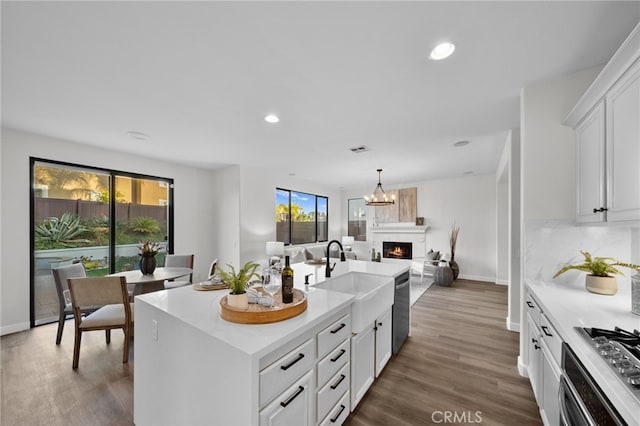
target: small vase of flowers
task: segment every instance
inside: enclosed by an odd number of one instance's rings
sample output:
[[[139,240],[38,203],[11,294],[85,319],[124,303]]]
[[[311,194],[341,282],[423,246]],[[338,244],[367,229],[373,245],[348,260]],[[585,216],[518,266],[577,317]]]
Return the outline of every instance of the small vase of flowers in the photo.
[[[139,256],[141,256],[139,267],[143,275],[148,275],[153,274],[157,265],[156,257],[155,257],[162,248],[160,243],[156,242],[146,241],[141,241],[138,247],[139,251]]]

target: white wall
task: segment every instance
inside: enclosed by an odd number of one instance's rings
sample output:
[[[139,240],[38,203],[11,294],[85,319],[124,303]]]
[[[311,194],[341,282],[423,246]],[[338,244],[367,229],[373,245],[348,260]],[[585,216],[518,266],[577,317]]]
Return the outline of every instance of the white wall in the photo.
[[[275,241],[275,188],[280,188],[309,193],[328,197],[329,239],[341,239],[343,220],[346,220],[346,203],[343,210],[343,206],[340,191],[317,182],[313,182],[290,176],[284,171],[280,173],[275,172],[271,169],[240,167],[239,171],[240,181],[240,247],[239,258],[241,263],[266,259],[265,246],[266,241]]]
[[[227,263],[237,267],[240,263],[240,167],[236,165],[214,171],[212,184],[207,196],[214,200],[210,217],[214,229],[212,235],[214,251],[214,258],[218,258],[218,265],[226,269]],[[204,213],[203,217],[209,217],[209,213]]]
[[[29,248],[29,156],[162,177],[173,178],[175,183],[175,234],[174,247],[176,253],[195,253],[194,280],[201,280],[205,277],[211,258],[215,253],[213,242],[216,238],[214,226],[220,219],[212,215],[214,199],[207,195],[213,176],[210,171],[144,158],[91,146],[3,128],[1,151],[1,229],[0,288],[1,294],[0,333],[4,334],[29,328],[29,261],[30,257]]]
[[[460,278],[495,282],[496,276],[496,179],[494,175],[481,175],[439,180],[416,182],[408,182],[401,185],[385,185],[385,190],[412,187],[417,187],[417,216],[425,218],[425,224],[429,226],[426,235],[426,247],[449,254],[449,235],[454,219],[461,228],[456,248],[456,260],[460,267]],[[343,191],[343,201],[346,211],[348,198],[362,198],[362,194],[367,193],[364,189]],[[366,249],[363,244],[355,243],[359,253],[370,251],[371,235],[368,231]],[[346,218],[342,232],[346,235]],[[371,215],[367,212],[368,227]]]

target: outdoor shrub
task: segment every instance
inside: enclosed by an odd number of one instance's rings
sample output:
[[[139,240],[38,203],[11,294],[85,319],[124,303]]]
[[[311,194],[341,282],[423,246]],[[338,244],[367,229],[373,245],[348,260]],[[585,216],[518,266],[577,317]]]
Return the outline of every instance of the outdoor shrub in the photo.
[[[132,230],[137,233],[146,234],[156,233],[160,231],[160,227],[157,220],[150,217],[140,216],[133,219],[131,226]]]
[[[48,218],[34,227],[35,237],[37,247],[52,249],[61,248],[77,247],[89,243],[89,240],[77,238],[89,229],[80,223],[79,217],[68,212],[64,212],[60,218],[54,217]]]

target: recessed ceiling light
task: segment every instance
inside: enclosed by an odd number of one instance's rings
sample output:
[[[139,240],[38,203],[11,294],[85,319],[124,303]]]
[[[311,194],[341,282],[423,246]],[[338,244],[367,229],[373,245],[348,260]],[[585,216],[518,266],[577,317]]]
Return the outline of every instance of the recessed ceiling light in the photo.
[[[269,114],[265,116],[264,119],[267,123],[274,124],[279,122],[280,120],[278,116],[274,114]]]
[[[455,45],[449,42],[439,43],[436,47],[434,47],[429,56],[430,59],[435,60],[441,60],[446,58],[450,56],[455,50]]]
[[[135,131],[128,131],[127,134],[128,136],[137,140],[146,140],[150,137],[146,134],[141,132]]]
[[[467,145],[471,142],[467,140],[460,140],[462,141],[455,142],[453,145],[456,147],[462,147]]]

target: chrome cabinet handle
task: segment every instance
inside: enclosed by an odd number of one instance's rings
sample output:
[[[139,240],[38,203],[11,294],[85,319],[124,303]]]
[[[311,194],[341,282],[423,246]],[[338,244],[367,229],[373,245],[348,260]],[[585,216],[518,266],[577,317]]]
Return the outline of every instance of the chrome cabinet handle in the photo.
[[[281,368],[282,370],[286,370],[285,371],[298,362],[305,357],[303,353],[300,353],[297,358],[288,364],[286,365],[282,365]]]
[[[300,386],[299,386],[295,393],[291,396],[285,401],[284,401],[279,404],[283,407],[285,407],[288,405],[299,395],[304,391],[304,387]]]

